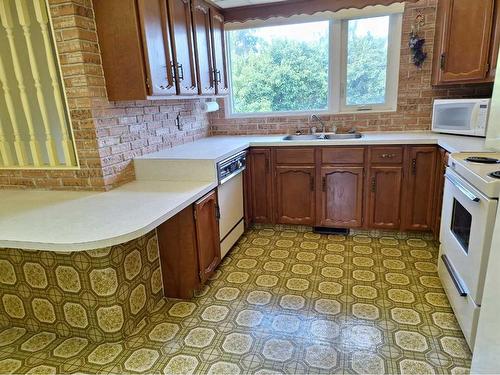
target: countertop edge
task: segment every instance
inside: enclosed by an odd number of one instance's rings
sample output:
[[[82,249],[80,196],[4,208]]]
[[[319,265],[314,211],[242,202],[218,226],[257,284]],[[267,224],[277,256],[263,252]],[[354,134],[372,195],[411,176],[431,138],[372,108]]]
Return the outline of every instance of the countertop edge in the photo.
[[[116,245],[122,244],[142,236],[146,234],[168,220],[187,207],[195,202],[214,189],[217,184],[212,183],[178,205],[160,216],[147,225],[141,227],[136,230],[112,237],[85,242],[73,243],[53,243],[31,242],[8,240],[0,240],[0,248],[8,248],[19,249],[29,251],[49,251],[62,253],[66,253],[95,250]]]

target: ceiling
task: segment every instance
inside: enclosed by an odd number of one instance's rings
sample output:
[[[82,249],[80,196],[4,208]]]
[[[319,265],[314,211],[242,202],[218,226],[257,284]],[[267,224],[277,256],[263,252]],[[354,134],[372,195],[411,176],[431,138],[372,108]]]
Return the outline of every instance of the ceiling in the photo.
[[[252,5],[259,4],[274,3],[283,1],[287,1],[285,0],[212,0],[212,2],[213,2],[222,8],[231,8],[235,7]]]

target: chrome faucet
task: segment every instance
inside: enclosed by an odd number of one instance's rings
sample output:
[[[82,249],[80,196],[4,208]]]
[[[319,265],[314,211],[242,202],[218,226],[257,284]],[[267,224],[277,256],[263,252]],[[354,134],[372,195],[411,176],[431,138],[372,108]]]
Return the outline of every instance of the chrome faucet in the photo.
[[[311,115],[311,122],[315,120],[319,122],[321,125],[321,133],[325,134],[326,130],[326,126],[324,122],[320,119],[318,115]],[[335,126],[333,126],[333,133],[337,134],[337,127]]]
[[[326,127],[325,123],[315,114],[313,114],[312,116],[311,114],[310,120],[312,121],[316,120],[320,123],[322,127],[322,131],[320,132],[325,133]]]

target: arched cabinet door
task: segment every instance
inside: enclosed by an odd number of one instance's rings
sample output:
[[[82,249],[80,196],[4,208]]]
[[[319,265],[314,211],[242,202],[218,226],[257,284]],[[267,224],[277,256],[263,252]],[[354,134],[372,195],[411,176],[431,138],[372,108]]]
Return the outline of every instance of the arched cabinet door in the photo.
[[[363,223],[363,195],[364,167],[321,167],[321,184],[319,222],[319,226],[332,227],[352,228],[361,227]]]
[[[496,56],[491,55],[498,52],[498,39],[493,32],[499,27],[493,24],[497,22],[496,7],[500,6],[496,0],[440,0],[438,3],[436,29],[436,35],[434,55],[433,84],[437,85],[444,84],[485,82],[491,80],[490,69],[496,70]]]
[[[291,224],[314,225],[315,209],[314,198],[315,192],[315,166],[303,166],[299,167],[287,166],[276,166],[275,170],[276,178],[276,198],[277,222],[283,224]]]
[[[375,166],[370,168],[369,178],[368,211],[368,225],[371,228],[388,229],[400,229],[401,198],[402,188],[403,170],[403,166]]]
[[[201,283],[205,282],[213,273],[221,260],[218,218],[219,220],[219,211],[217,203],[217,196],[215,190],[195,203],[194,207],[194,211],[196,226],[196,235],[199,271],[199,275]]]

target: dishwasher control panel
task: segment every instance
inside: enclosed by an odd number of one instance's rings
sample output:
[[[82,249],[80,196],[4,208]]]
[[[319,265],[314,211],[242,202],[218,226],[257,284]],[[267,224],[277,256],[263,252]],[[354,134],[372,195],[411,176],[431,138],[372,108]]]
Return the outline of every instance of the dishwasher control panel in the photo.
[[[224,182],[228,180],[232,177],[242,172],[246,167],[246,151],[243,151],[228,158],[218,163],[217,166],[218,180],[219,184],[223,184]]]

